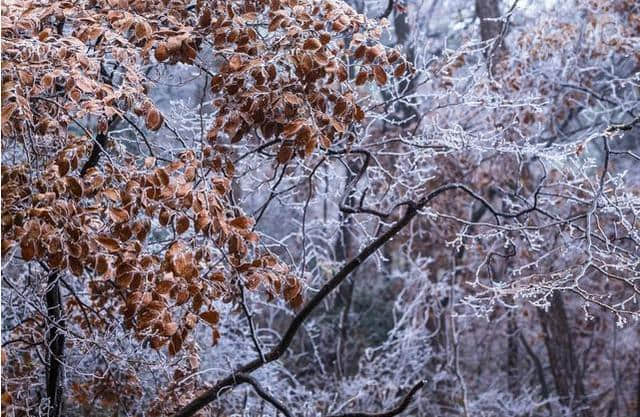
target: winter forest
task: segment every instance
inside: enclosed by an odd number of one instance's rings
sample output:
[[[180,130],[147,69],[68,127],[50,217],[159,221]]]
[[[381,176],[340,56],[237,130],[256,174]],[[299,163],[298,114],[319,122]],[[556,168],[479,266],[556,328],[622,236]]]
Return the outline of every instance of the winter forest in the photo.
[[[507,417],[640,417],[640,2],[630,0],[3,0],[1,10],[2,122],[1,416],[61,416]]]

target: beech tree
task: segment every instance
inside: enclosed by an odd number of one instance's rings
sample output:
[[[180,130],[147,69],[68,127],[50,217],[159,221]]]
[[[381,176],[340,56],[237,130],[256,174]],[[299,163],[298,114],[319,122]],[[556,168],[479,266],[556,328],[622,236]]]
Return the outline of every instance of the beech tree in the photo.
[[[366,4],[308,0],[232,1],[95,1],[9,2],[2,5],[2,415],[309,415],[455,415],[474,416],[629,415],[640,412],[637,320],[640,316],[640,213],[638,129],[640,122],[640,10],[633,0],[543,6],[486,0]]]

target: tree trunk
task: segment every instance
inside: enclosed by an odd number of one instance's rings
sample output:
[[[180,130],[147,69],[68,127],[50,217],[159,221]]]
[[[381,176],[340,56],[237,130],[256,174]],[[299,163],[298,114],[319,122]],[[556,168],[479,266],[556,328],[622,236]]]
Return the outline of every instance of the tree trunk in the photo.
[[[48,329],[46,333],[47,359],[48,367],[46,377],[47,396],[49,400],[48,417],[58,417],[62,416],[64,373],[63,363],[65,339],[64,333],[65,323],[62,314],[62,305],[58,275],[56,271],[49,275],[46,297],[47,312],[49,320]]]
[[[551,305],[548,311],[538,309],[539,315],[544,332],[544,338],[554,381],[560,402],[574,411],[574,415],[580,417],[593,417],[585,395],[585,391],[579,366],[574,350],[571,332],[566,313],[562,295],[556,291],[552,297]]]
[[[475,5],[476,16],[480,19],[480,34],[483,42],[487,42],[499,36],[502,30],[502,23],[496,19],[501,17],[500,13],[498,0],[476,0]]]
[[[487,45],[483,53],[487,59],[487,66],[490,74],[494,75],[494,61],[498,60],[507,53],[502,37],[502,33],[504,22],[498,19],[501,17],[498,0],[476,0],[475,5],[476,15],[480,21],[480,30],[481,40]]]

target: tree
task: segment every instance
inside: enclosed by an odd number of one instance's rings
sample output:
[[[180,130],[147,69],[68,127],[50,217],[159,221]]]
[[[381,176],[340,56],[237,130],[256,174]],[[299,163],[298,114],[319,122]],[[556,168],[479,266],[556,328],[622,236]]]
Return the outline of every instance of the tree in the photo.
[[[390,68],[402,76],[409,68],[399,54],[376,43],[380,30],[341,3],[306,4],[271,2],[190,4],[107,1],[71,4],[58,2],[42,6],[20,3],[5,5],[3,31],[3,144],[7,155],[3,160],[2,254],[11,266],[17,262],[21,268],[3,281],[12,290],[21,293],[30,309],[9,311],[14,343],[46,347],[46,380],[49,415],[61,415],[65,395],[65,344],[81,351],[109,336],[115,323],[121,323],[137,344],[161,350],[166,344],[170,356],[187,349],[193,354],[186,370],[198,368],[191,335],[199,322],[211,326],[214,344],[218,338],[216,300],[233,301],[246,289],[265,291],[269,297],[283,296],[294,308],[302,303],[300,280],[274,254],[260,246],[252,221],[233,203],[234,145],[243,140],[262,147],[278,145],[277,164],[326,152],[336,138],[344,135],[349,125],[364,120],[364,112],[356,102],[345,64],[348,58],[359,64],[358,86],[374,79],[383,86]],[[184,139],[154,102],[154,69],[186,64],[198,70],[214,96],[212,125],[204,137]],[[135,399],[142,387],[131,384],[117,390],[118,378],[136,379],[136,372],[112,375],[108,367],[95,377],[104,381],[96,386],[82,382],[72,383],[76,396],[87,401],[90,391],[113,402],[117,397]],[[5,387],[13,405],[30,403],[39,375],[34,367],[12,367],[10,381],[31,373],[20,385]],[[127,125],[135,131],[133,150],[111,133]],[[171,140],[147,137],[152,131],[175,136]],[[44,328],[44,340],[38,340],[34,328]],[[181,380],[185,370],[175,369],[174,380]]]
[[[470,5],[435,1],[427,9],[384,2],[385,13],[396,23],[391,29],[337,1],[109,2],[3,4],[2,176],[3,334],[3,406],[20,415],[45,414],[194,415],[201,412],[301,415],[336,415],[378,410],[384,415],[547,415],[566,410],[583,415],[632,412],[631,389],[621,388],[620,361],[632,360],[638,319],[639,215],[637,148],[639,58],[632,26],[640,14],[632,1],[586,4],[579,14],[566,5],[551,12],[482,0]],[[599,367],[612,368],[601,390],[595,385]],[[448,24],[432,33],[428,21],[441,16]],[[242,385],[246,398],[227,392]],[[610,345],[615,353],[610,361],[603,359]],[[458,9],[461,22],[448,22]],[[625,329],[606,324],[612,318]],[[404,51],[391,48],[395,38]]]

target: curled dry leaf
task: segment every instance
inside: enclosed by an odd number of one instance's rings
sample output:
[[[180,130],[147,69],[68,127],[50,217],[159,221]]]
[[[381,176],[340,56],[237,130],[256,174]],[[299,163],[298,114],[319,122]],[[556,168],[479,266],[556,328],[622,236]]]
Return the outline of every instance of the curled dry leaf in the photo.
[[[151,107],[146,114],[145,123],[146,127],[151,130],[158,130],[163,125],[164,119],[162,115],[155,107]]]

